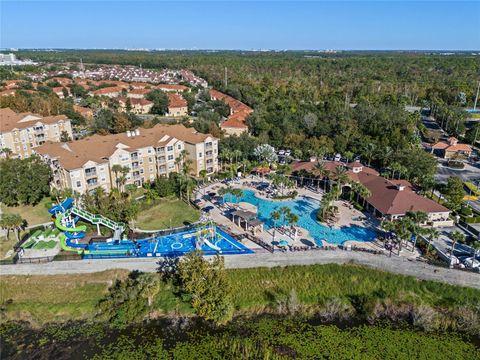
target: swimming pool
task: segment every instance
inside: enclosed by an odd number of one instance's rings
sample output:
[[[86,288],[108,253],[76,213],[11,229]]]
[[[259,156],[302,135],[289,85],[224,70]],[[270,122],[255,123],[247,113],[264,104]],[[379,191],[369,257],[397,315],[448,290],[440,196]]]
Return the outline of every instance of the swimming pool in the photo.
[[[309,231],[310,235],[315,239],[317,245],[321,245],[321,240],[326,240],[332,244],[341,244],[348,240],[364,241],[365,242],[375,240],[375,231],[356,225],[346,226],[339,228],[331,228],[318,222],[316,218],[316,214],[320,205],[318,200],[306,197],[298,197],[297,199],[289,201],[272,201],[259,198],[255,196],[255,191],[251,190],[243,190],[243,196],[237,200],[252,204],[257,207],[257,216],[264,224],[265,228],[270,229],[274,224],[271,218],[271,213],[284,206],[288,207],[294,213],[299,217],[298,225],[303,228]],[[282,225],[281,220],[277,220],[277,226]],[[227,194],[224,201],[230,201]]]
[[[237,254],[251,254],[253,251],[234,239],[233,237],[221,229],[213,226],[200,229],[195,228],[190,230],[162,236],[154,237],[138,240],[125,240],[105,242],[95,242],[88,244],[83,248],[89,253],[83,256],[86,258],[115,257],[151,257],[174,256],[181,256],[198,248],[206,255],[213,255],[218,253],[222,255]]]

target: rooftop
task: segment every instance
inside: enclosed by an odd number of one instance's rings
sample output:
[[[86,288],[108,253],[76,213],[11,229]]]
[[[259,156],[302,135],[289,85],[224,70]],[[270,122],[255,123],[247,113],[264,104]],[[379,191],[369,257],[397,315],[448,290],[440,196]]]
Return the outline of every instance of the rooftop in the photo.
[[[42,115],[24,112],[25,113],[17,113],[9,108],[0,108],[0,132],[8,132],[14,129],[23,129],[34,126],[38,122],[45,124],[52,124],[60,121],[64,121],[68,119],[65,115],[60,115],[43,117]]]

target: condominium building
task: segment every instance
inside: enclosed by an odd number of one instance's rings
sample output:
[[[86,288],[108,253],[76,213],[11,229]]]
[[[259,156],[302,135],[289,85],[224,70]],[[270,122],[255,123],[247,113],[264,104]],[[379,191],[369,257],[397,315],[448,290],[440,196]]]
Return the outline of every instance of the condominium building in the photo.
[[[174,93],[167,93],[169,105],[168,103],[168,113],[165,115],[170,116],[176,117],[183,116],[187,116],[188,114],[188,106],[187,102],[181,95]]]
[[[47,142],[59,142],[64,131],[71,139],[73,137],[72,131],[71,122],[65,115],[50,116],[44,117],[40,115],[31,113],[17,113],[9,108],[2,108],[0,111],[0,148],[10,148],[13,157],[25,158],[29,156],[33,153],[33,149]]]
[[[167,176],[172,172],[177,172],[181,170],[182,165],[179,161],[183,150],[187,150],[187,159],[191,159],[191,174],[198,176],[201,170],[206,170],[209,174],[218,170],[218,140],[208,134],[202,134],[191,128],[187,128],[182,125],[165,125],[159,124],[150,129],[139,129],[120,134],[116,134],[104,136],[96,135],[76,141],[61,144],[57,143],[46,143],[35,150],[52,168],[54,176],[52,186],[59,189],[70,188],[80,193],[88,192],[100,186],[107,192],[116,187],[131,184],[139,186],[146,182],[150,182],[159,176]],[[119,165],[128,170],[124,175],[120,172],[115,165]]]

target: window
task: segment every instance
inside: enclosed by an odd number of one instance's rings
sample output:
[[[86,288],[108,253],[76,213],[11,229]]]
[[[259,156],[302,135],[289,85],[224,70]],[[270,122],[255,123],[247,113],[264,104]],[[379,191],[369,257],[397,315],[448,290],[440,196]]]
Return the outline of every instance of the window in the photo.
[[[173,146],[168,146],[167,149],[167,151],[173,151]]]
[[[148,149],[148,153],[150,154],[152,152],[151,149]]]
[[[180,151],[182,147],[181,144],[178,144],[178,148]]]
[[[168,160],[173,160],[174,158],[174,156],[172,155],[168,155]]]
[[[198,157],[201,158],[202,158],[202,154],[203,156],[202,152],[200,152]]]
[[[81,182],[79,181],[77,181],[76,184],[77,187],[81,187]]]
[[[153,162],[153,158],[149,157],[149,163],[152,163]]]

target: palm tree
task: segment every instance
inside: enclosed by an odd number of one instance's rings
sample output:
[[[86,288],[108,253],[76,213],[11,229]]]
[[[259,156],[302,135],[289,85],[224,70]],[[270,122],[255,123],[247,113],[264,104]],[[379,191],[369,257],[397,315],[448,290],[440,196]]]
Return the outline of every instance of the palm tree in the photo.
[[[232,188],[231,193],[233,197],[234,195],[235,199],[235,204],[238,200],[239,197],[240,199],[243,195],[243,191],[239,188]]]
[[[337,192],[337,199],[336,197],[337,201],[339,197],[340,196],[343,185],[344,185],[349,182],[349,178],[347,174],[348,170],[344,167],[342,166],[338,166],[335,168],[334,177],[336,182]]]
[[[281,218],[281,215],[279,211],[273,211],[270,216],[273,221],[273,236],[272,241],[274,241],[275,240],[276,228],[277,221]]]
[[[322,211],[322,219],[325,219],[326,215],[329,210],[331,206],[331,202],[336,198],[336,195],[334,191],[327,192],[329,193],[324,194],[321,200],[320,204]]]
[[[419,211],[410,211],[412,212],[407,212],[406,217],[410,219],[411,220],[410,229],[410,230],[414,236],[415,234],[414,243],[412,248],[412,252],[413,252],[416,246],[417,240],[419,235],[421,235],[426,232],[425,231],[420,225],[420,224],[424,223],[428,220],[428,216],[425,212]]]
[[[12,151],[10,148],[5,147],[0,149],[0,155],[5,155],[3,156],[7,159],[9,159],[13,152]]]
[[[426,229],[426,234],[428,241],[427,243],[426,256],[428,256],[431,244],[432,241],[440,236],[440,232],[436,229],[432,227],[429,227],[431,228]]]
[[[243,153],[239,150],[237,149],[232,152],[232,157],[236,158],[235,159],[235,163],[238,163],[238,159],[241,158],[242,154]]]
[[[395,223],[393,221],[387,220],[383,220],[381,224],[381,228],[383,229],[385,233],[384,235],[386,235],[386,232],[390,232],[395,231],[397,227]],[[392,251],[392,246],[390,246],[389,252],[389,256],[391,257]]]
[[[282,222],[284,225],[287,216],[291,213],[291,209],[286,206],[281,206],[278,211],[280,212],[282,218]]]
[[[367,143],[364,149],[363,150],[363,154],[367,160],[368,161],[367,165],[370,166],[371,162],[373,159],[376,153],[377,148],[375,144],[373,143]]]
[[[450,262],[450,266],[452,266],[453,258],[453,253],[457,242],[463,243],[465,240],[465,236],[462,232],[458,231],[451,232],[449,236],[452,241],[451,251]]]
[[[3,229],[7,230],[7,238],[9,238],[9,236],[10,230],[14,230],[15,235],[17,242],[20,241],[19,234],[19,230],[21,230],[24,226],[26,222],[19,214],[8,213],[4,213],[1,218],[0,221],[0,227]]]
[[[120,185],[121,186],[126,182],[126,175],[130,170],[130,168],[119,164],[114,164],[111,168],[115,175],[115,179],[116,187],[120,189]],[[123,175],[121,176],[119,176],[120,172]],[[125,180],[122,179],[122,176],[125,178]],[[119,183],[123,182],[123,184],[122,185]]]
[[[313,170],[313,174],[319,176],[320,178],[319,182],[317,184],[317,192],[318,190],[318,185],[320,181],[323,183],[324,183],[324,178],[328,176],[329,172],[326,168],[325,165],[325,161],[322,160],[317,162]]]
[[[199,175],[202,180],[203,194],[204,196],[205,194],[205,183],[208,177],[208,175],[207,170],[203,169],[199,171]]]
[[[234,191],[233,187],[229,186],[221,188],[218,190],[218,194],[223,197],[224,196],[228,194],[229,196],[230,194],[230,201],[234,200],[233,199],[233,191]]]
[[[366,186],[359,182],[352,182],[352,191],[356,193],[357,195],[357,203],[359,199],[360,196],[362,198],[364,203],[365,203],[365,199],[366,199],[373,195],[372,194],[368,188]]]
[[[292,212],[290,212],[287,214],[287,218],[288,224],[289,222],[291,226],[295,227],[295,225],[296,225],[299,219],[299,216]],[[295,228],[294,235],[294,240],[296,240],[297,233],[297,229]]]

